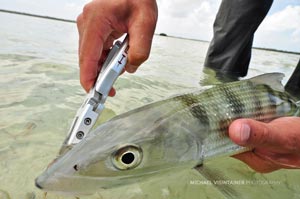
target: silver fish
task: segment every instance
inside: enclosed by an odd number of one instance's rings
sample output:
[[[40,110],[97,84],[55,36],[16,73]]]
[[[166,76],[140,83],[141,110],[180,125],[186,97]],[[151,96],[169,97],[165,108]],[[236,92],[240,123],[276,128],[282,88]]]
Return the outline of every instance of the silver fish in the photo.
[[[92,132],[71,150],[61,156],[41,175],[36,180],[36,185],[43,190],[79,194],[93,193],[102,188],[108,188],[133,183],[155,176],[194,167],[211,158],[241,153],[251,149],[238,146],[228,138],[228,126],[234,119],[244,117],[266,122],[282,116],[299,116],[299,107],[284,89],[281,82],[284,75],[280,73],[270,73],[245,80],[218,85],[206,90],[185,94],[144,106],[120,115],[101,125]]]

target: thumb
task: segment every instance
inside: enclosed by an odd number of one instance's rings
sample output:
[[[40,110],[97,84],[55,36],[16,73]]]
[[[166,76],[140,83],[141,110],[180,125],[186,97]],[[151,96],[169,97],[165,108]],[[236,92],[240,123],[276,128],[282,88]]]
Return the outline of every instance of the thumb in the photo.
[[[237,144],[243,146],[253,147],[257,147],[264,146],[264,147],[277,145],[277,148],[279,143],[277,143],[280,138],[280,134],[278,130],[274,130],[271,126],[266,123],[261,122],[250,119],[239,119],[232,122],[229,128],[229,135],[232,140]]]
[[[243,146],[248,146],[257,148],[264,148],[270,150],[274,152],[285,153],[300,153],[300,148],[299,144],[300,140],[300,117],[283,117],[270,121],[272,122],[266,123],[250,119],[239,119],[232,122],[229,128],[229,135],[232,140],[237,144]]]

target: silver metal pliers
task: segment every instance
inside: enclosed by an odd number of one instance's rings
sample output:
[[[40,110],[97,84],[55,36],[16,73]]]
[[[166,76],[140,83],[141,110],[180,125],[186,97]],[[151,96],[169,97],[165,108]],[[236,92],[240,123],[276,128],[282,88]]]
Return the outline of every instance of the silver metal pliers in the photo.
[[[78,143],[89,133],[92,128],[105,107],[104,104],[113,85],[116,80],[124,68],[127,62],[128,37],[127,35],[123,41],[124,42],[116,41],[111,49],[105,61],[99,74],[96,82],[94,86],[87,95],[83,103],[79,109],[73,121],[69,132],[60,150],[59,154],[62,154],[71,149],[74,145]]]

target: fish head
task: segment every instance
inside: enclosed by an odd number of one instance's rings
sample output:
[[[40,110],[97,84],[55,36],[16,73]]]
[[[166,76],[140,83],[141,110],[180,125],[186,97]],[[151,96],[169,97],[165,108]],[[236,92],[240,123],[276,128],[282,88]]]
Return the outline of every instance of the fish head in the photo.
[[[125,114],[103,124],[90,133],[86,138],[60,157],[44,171],[45,172],[36,179],[36,186],[47,191],[52,191],[76,194],[82,194],[93,193],[98,190],[110,188],[129,184],[141,181],[155,175],[159,175],[185,168],[191,168],[201,161],[201,145],[187,126],[189,124],[183,124],[182,120],[178,119],[177,111],[167,111],[162,109],[152,107]]]

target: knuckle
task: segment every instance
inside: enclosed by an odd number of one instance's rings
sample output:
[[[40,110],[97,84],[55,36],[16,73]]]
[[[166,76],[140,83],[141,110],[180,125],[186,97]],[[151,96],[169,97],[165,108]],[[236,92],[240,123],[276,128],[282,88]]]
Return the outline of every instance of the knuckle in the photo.
[[[147,13],[148,18],[149,22],[154,23],[154,25],[157,21],[158,17],[158,9],[156,3],[153,5],[151,5],[152,9],[149,9],[149,6],[146,6],[145,10]]]
[[[260,143],[259,144],[263,145],[267,144],[268,141],[270,141],[269,138],[269,130],[266,125],[263,125],[262,127],[260,136],[256,137],[259,138],[256,140]]]
[[[96,7],[97,7],[94,2],[95,1],[93,1],[89,3],[84,6],[81,14],[82,15],[82,19],[83,21],[87,21],[91,18],[93,18],[93,17],[97,12]]]
[[[250,143],[257,146],[260,145],[266,145],[269,141],[269,130],[267,126],[266,125],[262,125],[258,126],[256,124],[256,128],[252,128],[251,130]]]
[[[131,60],[131,64],[135,65],[139,65],[145,61],[149,58],[149,54],[147,53],[138,52],[133,54],[132,53]]]
[[[147,26],[155,28],[156,26],[156,22],[157,24],[158,17],[157,13],[153,12],[148,13],[146,12],[142,12],[140,16],[141,20],[142,18],[141,22],[143,25],[147,25]]]
[[[76,22],[77,24],[81,24],[83,21],[83,15],[81,14],[80,13],[77,17]]]
[[[152,12],[149,16],[148,18],[149,22],[150,23],[154,25],[155,25],[158,19],[158,14],[156,12]]]
[[[91,13],[93,9],[93,5],[90,3],[86,4],[83,8],[83,15],[86,15],[90,13],[90,11]]]
[[[82,27],[83,23],[83,15],[81,14],[79,15],[78,16],[76,20],[77,28],[79,31]]]

